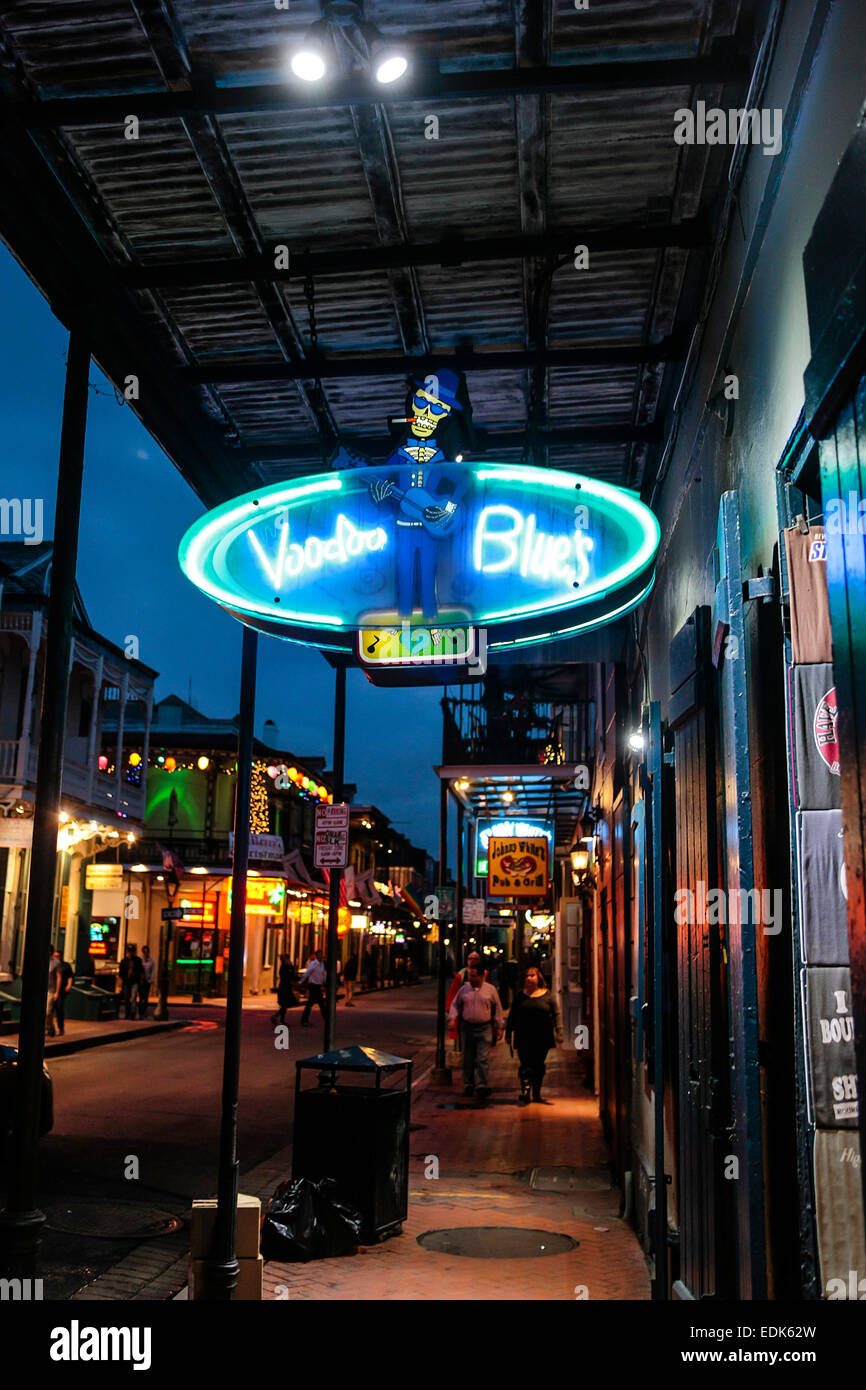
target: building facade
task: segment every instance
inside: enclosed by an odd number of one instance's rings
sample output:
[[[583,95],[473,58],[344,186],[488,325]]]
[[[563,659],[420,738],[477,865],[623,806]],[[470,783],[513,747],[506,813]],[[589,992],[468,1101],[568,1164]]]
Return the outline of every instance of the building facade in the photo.
[[[62,785],[52,939],[79,973],[89,964],[91,920],[101,914],[100,892],[90,866],[98,859],[115,865],[138,844],[145,821],[145,788],[142,768],[147,762],[155,671],[92,630],[80,593],[76,593]],[[6,984],[13,982],[20,969],[23,955],[38,754],[43,661],[47,631],[47,592],[51,560],[51,545],[0,544],[0,856],[0,961]],[[120,754],[128,721],[140,728],[141,762],[133,768]]]

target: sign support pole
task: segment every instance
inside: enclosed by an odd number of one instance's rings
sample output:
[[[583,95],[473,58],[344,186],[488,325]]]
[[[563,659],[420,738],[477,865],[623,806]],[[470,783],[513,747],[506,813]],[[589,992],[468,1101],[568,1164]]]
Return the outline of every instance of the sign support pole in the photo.
[[[35,1269],[45,1216],[36,1206],[37,1154],[39,1139],[50,946],[58,852],[57,848],[70,661],[73,638],[73,612],[89,383],[90,349],[86,332],[73,326],[69,337],[59,463],[56,514],[51,573],[36,788],[22,979],[17,1091],[9,1172],[8,1200],[0,1221],[4,1265],[11,1265],[13,1276],[30,1277]]]
[[[438,919],[438,980],[437,1003],[436,1046],[435,1066],[431,1075],[432,1084],[451,1085],[451,1070],[445,1066],[445,1037],[446,1029],[445,1006],[446,997],[445,980],[446,969],[445,932],[447,926],[442,900],[440,896]],[[447,869],[448,784],[444,779],[440,779],[440,811],[439,878],[440,888],[444,888]]]
[[[324,1047],[325,1052],[333,1051],[336,1043],[336,1028],[338,931],[340,888],[342,877],[342,869],[333,866],[330,870],[328,928],[326,962],[326,1009]],[[336,668],[336,681],[334,715],[334,760],[333,765],[334,787],[334,803],[342,803],[343,797],[345,742],[346,692],[346,665],[342,660]]]
[[[218,1184],[218,1201],[212,1255],[204,1264],[204,1299],[211,1301],[231,1301],[240,1271],[236,1255],[237,1207],[239,1172],[237,1145],[237,1123],[242,1014],[244,956],[246,922],[246,893],[250,831],[250,793],[253,746],[258,632],[244,625],[243,632],[238,754],[233,851],[232,896],[227,991]]]
[[[456,935],[462,951],[462,959],[465,959],[469,928],[463,921],[464,883],[463,884],[464,866],[464,808],[462,802],[456,798],[457,802],[457,813],[455,895]]]

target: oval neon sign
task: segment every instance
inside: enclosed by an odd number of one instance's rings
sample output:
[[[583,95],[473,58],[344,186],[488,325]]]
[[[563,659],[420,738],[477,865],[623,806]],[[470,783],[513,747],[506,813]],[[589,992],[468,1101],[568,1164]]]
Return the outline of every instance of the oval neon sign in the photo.
[[[660,533],[655,516],[632,492],[576,473],[494,463],[444,464],[434,468],[364,467],[298,479],[245,494],[209,512],[188,530],[178,550],[182,570],[194,584],[238,618],[274,635],[339,650],[350,650],[358,629],[402,624],[486,627],[490,648],[510,647],[598,627],[631,610],[650,592]]]

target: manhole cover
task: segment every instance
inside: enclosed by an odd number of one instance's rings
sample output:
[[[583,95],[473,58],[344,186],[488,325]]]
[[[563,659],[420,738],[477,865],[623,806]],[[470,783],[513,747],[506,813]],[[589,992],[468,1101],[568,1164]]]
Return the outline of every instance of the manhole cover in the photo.
[[[417,1237],[417,1242],[426,1249],[455,1256],[489,1259],[533,1258],[564,1253],[577,1247],[578,1242],[566,1234],[534,1229],[505,1227],[469,1227],[437,1230],[427,1232]]]
[[[605,1191],[611,1189],[611,1175],[608,1167],[599,1167],[576,1168],[572,1167],[534,1168],[530,1178],[530,1186],[533,1190],[545,1192],[568,1191]]]
[[[182,1220],[167,1212],[137,1203],[118,1201],[114,1202],[78,1202],[48,1209],[48,1227],[54,1231],[77,1235],[109,1239],[147,1239],[169,1234],[181,1228]]]

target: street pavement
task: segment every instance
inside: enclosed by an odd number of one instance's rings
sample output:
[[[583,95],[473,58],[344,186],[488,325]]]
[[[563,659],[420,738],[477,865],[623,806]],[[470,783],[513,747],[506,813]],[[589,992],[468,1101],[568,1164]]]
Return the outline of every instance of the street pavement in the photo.
[[[361,996],[352,1010],[338,1006],[337,1045],[367,1044],[414,1060],[409,1215],[402,1234],[350,1257],[299,1264],[268,1263],[265,1268],[265,1300],[554,1301],[648,1299],[649,1279],[642,1250],[622,1212],[593,1095],[586,1085],[582,1059],[570,1048],[549,1054],[545,1094],[552,1104],[517,1107],[516,1064],[502,1045],[492,1055],[490,1102],[481,1107],[463,1096],[459,1074],[450,1088],[431,1085],[435,1029],[435,983]],[[55,1090],[55,1129],[42,1143],[39,1199],[49,1218],[40,1270],[48,1299],[157,1301],[186,1296],[189,1209],[192,1198],[215,1195],[225,1007],[176,1003],[171,1010],[178,1029],[49,1059]],[[273,996],[245,1000],[239,1110],[240,1190],[267,1199],[290,1173],[295,1062],[322,1049],[323,1025],[317,1010],[310,1029],[299,1028],[300,1010],[288,1011],[289,1050],[276,1049],[271,1024]],[[568,1238],[569,1250],[523,1259],[506,1251],[488,1258],[432,1250],[419,1244],[418,1236],[480,1227],[498,1241],[505,1227]]]
[[[270,1261],[265,1264],[264,1296],[267,1301],[592,1301],[649,1300],[650,1282],[646,1262],[632,1227],[621,1215],[621,1194],[614,1188],[595,1098],[585,1084],[583,1063],[572,1048],[550,1053],[543,1094],[550,1104],[518,1106],[516,1064],[503,1044],[491,1053],[491,1101],[480,1107],[462,1095],[461,1077],[455,1071],[451,1087],[421,1086],[414,1099],[410,1143],[409,1213],[402,1234],[348,1256],[301,1264]],[[510,1253],[512,1233],[535,1232],[532,1255]],[[454,1241],[466,1232],[478,1240],[481,1253],[454,1254]],[[427,1248],[418,1242],[434,1233],[445,1233],[446,1251]],[[555,1238],[565,1236],[573,1245],[560,1253],[550,1253]]]
[[[215,1194],[225,1013],[222,1005],[174,1003],[171,1022],[184,1024],[170,1031],[131,1037],[123,1020],[99,1026],[107,1038],[123,1037],[123,1041],[46,1059],[54,1086],[55,1125],[40,1146],[38,1199],[50,1222],[44,1233],[40,1269],[46,1298],[67,1298],[138,1249],[155,1221],[184,1220],[193,1198]],[[310,1028],[300,1029],[300,1009],[288,1010],[289,1049],[277,1050],[270,1022],[275,996],[267,995],[244,1002],[239,1115],[240,1176],[291,1146],[295,1062],[322,1049],[324,1024],[317,1009]],[[435,984],[425,983],[358,997],[356,1007],[337,1006],[337,1044],[365,1043],[417,1060],[422,1070],[430,1064],[435,1026]],[[147,1241],[152,1267],[162,1264],[161,1251],[182,1253],[185,1230]],[[135,1291],[131,1280],[127,1291],[106,1296],[131,1297]]]

